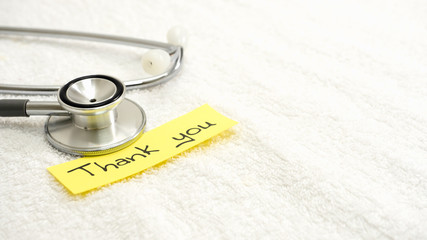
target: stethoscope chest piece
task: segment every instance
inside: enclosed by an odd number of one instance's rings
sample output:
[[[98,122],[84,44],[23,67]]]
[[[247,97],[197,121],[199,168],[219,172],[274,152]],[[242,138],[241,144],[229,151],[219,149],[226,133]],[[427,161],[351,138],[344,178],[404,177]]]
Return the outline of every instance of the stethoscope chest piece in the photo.
[[[143,132],[146,122],[146,117],[142,108],[134,102],[125,98],[125,87],[123,83],[112,77],[103,75],[91,75],[75,79],[71,81],[58,90],[58,101],[62,108],[69,112],[70,116],[61,116],[53,115],[48,118],[45,125],[45,131],[49,142],[55,147],[65,152],[73,154],[88,156],[105,154],[119,150],[128,146],[138,139]]]

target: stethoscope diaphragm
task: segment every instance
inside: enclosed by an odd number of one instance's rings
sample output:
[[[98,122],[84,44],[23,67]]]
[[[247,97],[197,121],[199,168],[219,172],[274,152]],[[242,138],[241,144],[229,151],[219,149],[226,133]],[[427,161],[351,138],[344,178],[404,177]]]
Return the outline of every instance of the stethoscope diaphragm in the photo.
[[[124,98],[125,92],[125,87],[122,82],[109,76],[101,75],[91,75],[72,80],[59,90],[58,99],[62,108],[70,112],[70,116],[57,116],[53,115],[48,118],[45,125],[45,131],[49,142],[55,147],[67,153],[82,155],[98,155],[116,151],[126,147],[138,139],[144,129],[146,122],[146,116],[144,110],[136,103],[128,99]]]

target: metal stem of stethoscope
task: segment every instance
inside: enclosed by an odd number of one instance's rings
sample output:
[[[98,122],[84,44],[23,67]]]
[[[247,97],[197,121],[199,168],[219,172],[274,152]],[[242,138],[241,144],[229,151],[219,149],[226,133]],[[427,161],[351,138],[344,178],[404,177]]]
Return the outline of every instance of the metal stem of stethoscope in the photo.
[[[39,36],[101,42],[153,49],[150,56],[143,59],[143,65],[154,73],[161,73],[154,76],[122,82],[110,76],[102,75],[94,75],[84,76],[73,80],[62,86],[36,85],[22,85],[0,84],[0,93],[17,94],[57,94],[58,102],[31,101],[27,99],[0,99],[0,117],[26,117],[34,115],[49,115],[45,125],[45,131],[48,141],[55,147],[64,152],[81,155],[97,155],[109,153],[123,148],[133,143],[142,133],[146,123],[146,116],[144,111],[139,105],[125,97],[126,89],[145,88],[159,84],[172,78],[180,70],[183,54],[183,47],[180,45],[186,38],[180,29],[172,32],[170,41],[178,43],[177,45],[124,37],[87,33],[52,30],[4,27],[0,27],[0,34]]]
[[[169,80],[179,72],[183,56],[183,48],[180,46],[148,40],[125,37],[109,35],[68,31],[43,29],[8,27],[0,26],[0,34],[13,35],[38,36],[52,38],[74,39],[76,40],[100,42],[152,49],[161,49],[167,52],[171,57],[171,63],[169,67],[165,72],[155,76],[124,81],[127,89],[146,88],[157,85]],[[23,94],[28,95],[39,94],[55,94],[61,86],[59,85],[30,85],[2,84],[0,82],[0,93],[9,94]]]

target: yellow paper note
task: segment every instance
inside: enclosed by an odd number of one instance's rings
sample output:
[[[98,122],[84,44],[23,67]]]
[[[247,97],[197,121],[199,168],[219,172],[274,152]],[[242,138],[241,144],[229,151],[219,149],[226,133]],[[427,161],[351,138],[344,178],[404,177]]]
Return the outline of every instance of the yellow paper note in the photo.
[[[148,132],[143,134],[141,138],[131,145],[124,149],[110,154],[93,157],[85,157],[57,165],[48,168],[48,171],[71,192],[74,194],[85,192],[106,184],[114,182],[140,172],[172,157],[204,141],[237,124],[238,123],[220,114],[206,104],[190,112]]]

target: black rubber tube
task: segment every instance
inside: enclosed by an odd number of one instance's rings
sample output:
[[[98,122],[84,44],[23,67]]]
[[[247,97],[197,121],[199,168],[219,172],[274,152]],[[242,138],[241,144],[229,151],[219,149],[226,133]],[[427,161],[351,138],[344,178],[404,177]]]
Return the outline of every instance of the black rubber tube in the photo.
[[[28,117],[27,113],[26,112],[26,105],[29,100],[27,99],[0,99],[0,117]]]

